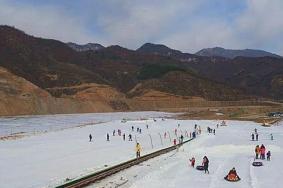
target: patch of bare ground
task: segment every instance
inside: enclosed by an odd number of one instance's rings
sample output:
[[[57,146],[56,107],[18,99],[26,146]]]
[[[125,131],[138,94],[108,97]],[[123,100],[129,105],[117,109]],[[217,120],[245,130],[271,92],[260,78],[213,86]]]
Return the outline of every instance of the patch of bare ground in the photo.
[[[179,116],[179,118],[184,119],[222,119],[237,120],[241,120],[254,121],[263,124],[273,124],[282,119],[282,117],[269,117],[267,113],[279,111],[283,111],[283,104],[281,103],[269,103],[270,105],[269,106],[267,101],[265,105],[258,104],[260,105],[255,105],[249,106],[251,105],[231,106],[226,106],[204,107],[191,107],[186,109],[183,114]]]
[[[13,134],[5,136],[0,136],[0,141],[10,140],[14,140],[22,138],[25,136],[23,133],[17,133]]]

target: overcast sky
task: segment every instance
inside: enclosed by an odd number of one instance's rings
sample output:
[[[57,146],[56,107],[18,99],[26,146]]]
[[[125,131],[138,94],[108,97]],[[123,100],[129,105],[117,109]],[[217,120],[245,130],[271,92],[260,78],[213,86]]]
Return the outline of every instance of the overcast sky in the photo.
[[[283,0],[17,0],[0,0],[0,24],[10,25],[20,29],[31,35],[47,38],[57,39],[66,42],[75,42],[81,44],[90,42],[99,43],[106,46],[116,44],[132,49],[136,49],[146,42],[161,43],[173,48],[188,52],[193,53],[203,48],[219,46],[226,48],[239,49],[246,48],[261,49],[283,55]]]

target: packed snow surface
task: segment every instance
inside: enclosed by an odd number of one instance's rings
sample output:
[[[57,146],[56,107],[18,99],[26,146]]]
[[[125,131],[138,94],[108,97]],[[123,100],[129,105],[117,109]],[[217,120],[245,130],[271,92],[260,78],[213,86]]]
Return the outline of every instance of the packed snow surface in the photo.
[[[96,113],[74,114],[69,114],[47,115],[25,116],[18,116],[6,117],[0,118],[0,137],[3,136],[14,135],[18,134],[25,135],[36,134],[45,132],[61,130],[63,129],[81,126],[92,124],[95,124],[103,122],[107,122],[115,120],[120,120],[123,118],[127,120],[132,119],[142,118],[171,116],[171,113],[155,112],[119,112],[115,113]]]
[[[118,173],[90,187],[129,187],[133,188],[146,187],[184,187],[188,188],[192,187],[207,188],[238,187],[248,188],[281,187],[280,179],[283,173],[282,155],[283,139],[283,124],[279,122],[278,126],[268,127],[263,127],[256,123],[245,121],[226,121],[227,126],[215,127],[222,121],[210,120],[179,120],[163,118],[160,117],[169,115],[164,113],[151,115],[156,112],[144,112],[133,115],[129,113],[120,114],[112,113],[115,118],[103,120],[104,123],[92,124],[85,126],[70,126],[71,128],[30,135],[14,140],[0,140],[0,176],[1,188],[24,188],[53,187],[69,179],[73,179],[105,168],[135,158],[135,142],[140,142],[142,149],[141,155],[166,147],[173,145],[173,140],[183,134],[186,140],[194,129],[195,124],[201,127],[201,134],[196,139],[183,145],[178,151],[174,151]],[[254,167],[250,164],[254,161],[254,151],[255,145],[265,145],[267,151],[272,151],[271,161],[263,160],[264,166],[260,167]],[[200,165],[205,154],[209,160],[209,175],[197,170],[189,165],[189,158],[194,156],[196,160],[196,165]],[[55,118],[56,122],[51,126],[56,126],[57,121],[59,125],[63,122],[70,121],[69,116],[65,115],[60,118],[56,116],[45,117],[36,121],[47,126],[49,119]],[[242,180],[238,182],[228,182],[223,179],[232,167],[235,167]],[[76,115],[73,125],[83,124],[87,121],[81,115]],[[259,137],[259,141],[251,141],[251,134],[256,127]],[[206,133],[207,126],[216,130],[216,134]],[[20,120],[16,121],[18,127],[25,126],[26,118],[21,126]],[[122,136],[118,136],[118,128],[126,137],[125,142]],[[88,115],[89,119],[96,119],[96,114]],[[130,133],[133,137],[133,141],[127,141]],[[110,141],[106,141],[107,132],[110,136]],[[137,133],[136,128],[142,129],[141,133]],[[94,138],[89,143],[89,134]],[[269,139],[272,132],[274,140]],[[124,117],[130,120],[122,121]],[[115,129],[115,136],[112,135]]]

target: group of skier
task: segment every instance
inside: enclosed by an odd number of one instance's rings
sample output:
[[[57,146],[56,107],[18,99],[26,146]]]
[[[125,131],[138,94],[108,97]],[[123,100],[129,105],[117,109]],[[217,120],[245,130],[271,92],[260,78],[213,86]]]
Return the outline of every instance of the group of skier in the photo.
[[[269,150],[266,154],[266,149],[264,145],[262,144],[261,146],[257,145],[255,148],[255,159],[258,159],[260,156],[260,159],[265,160],[266,157],[269,162],[271,157],[271,153]]]
[[[252,141],[258,141],[259,135],[256,128],[254,129],[254,133],[251,134]]]
[[[124,132],[122,135],[122,132],[119,128],[118,130],[117,133],[118,131],[118,136],[122,136],[122,137],[125,142],[126,138],[126,134]],[[110,136],[108,132],[106,135],[106,141],[110,141]],[[129,141],[132,141],[132,135],[130,134],[128,135]],[[115,136],[115,132],[117,131],[113,130],[113,136]]]
[[[262,144],[261,146],[257,145],[255,148],[255,159],[259,159],[257,158],[264,160],[265,160],[265,157],[269,162],[271,157],[271,153],[269,150],[266,154],[266,149],[264,145]],[[259,135],[256,128],[255,127],[254,132],[251,136],[252,136],[252,141],[258,141],[258,135]],[[270,139],[273,140],[274,138],[273,139],[273,134],[270,134]]]
[[[207,127],[207,132],[209,133],[213,133],[215,135],[216,130],[209,127]]]

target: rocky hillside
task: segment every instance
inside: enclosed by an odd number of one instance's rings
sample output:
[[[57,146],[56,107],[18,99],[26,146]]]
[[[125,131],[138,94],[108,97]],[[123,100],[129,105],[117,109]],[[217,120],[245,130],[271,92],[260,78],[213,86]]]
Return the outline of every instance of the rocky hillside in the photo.
[[[232,58],[239,57],[270,57],[283,58],[278,55],[268,52],[261,50],[248,49],[240,50],[226,49],[219,47],[216,47],[212,48],[206,48],[201,50],[194,54],[201,56],[206,56],[210,57],[215,56],[229,58],[234,59]]]
[[[78,86],[74,89],[84,88],[72,95],[61,97],[55,97],[45,90],[20,77],[13,74],[4,68],[0,68],[0,115],[15,115],[38,114],[74,113],[99,112],[108,112],[118,110],[127,110],[130,108],[122,102],[125,98],[124,95],[113,88],[106,85],[92,84]]]
[[[175,60],[179,60],[184,66],[189,68],[199,75],[208,79],[228,85],[234,88],[240,88],[250,94],[272,98],[282,100],[283,96],[283,86],[281,81],[283,76],[283,58],[271,57],[258,57],[254,58],[250,57],[236,57],[232,59],[221,57],[210,57],[198,56],[178,51],[178,53],[170,53],[170,55],[161,53],[156,50],[160,45],[156,45],[152,44],[150,46],[146,45],[148,49],[142,53],[152,54],[153,53],[171,58]],[[167,47],[167,51],[175,52],[174,50]]]
[[[90,43],[82,45],[81,45],[74,43],[70,42],[66,44],[68,45],[68,46],[75,50],[80,52],[83,51],[87,51],[91,50],[92,51],[96,51],[104,48],[105,47],[100,44],[94,43]]]

